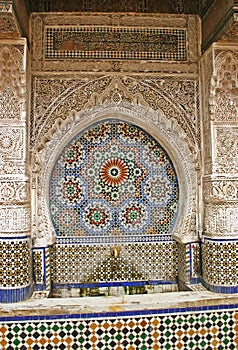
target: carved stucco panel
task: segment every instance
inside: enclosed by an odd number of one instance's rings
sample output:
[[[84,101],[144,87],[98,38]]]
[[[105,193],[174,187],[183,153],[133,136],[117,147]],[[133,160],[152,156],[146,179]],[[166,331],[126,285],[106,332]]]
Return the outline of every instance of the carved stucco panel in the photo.
[[[201,61],[201,88],[203,97],[201,101],[202,113],[202,119],[201,121],[203,129],[202,131],[203,133],[203,147],[204,169],[204,174],[211,174],[212,162],[212,151],[211,128],[211,122],[210,124],[211,115],[210,117],[211,111],[210,100],[211,80],[213,72],[213,51],[210,47],[203,55]]]
[[[205,228],[204,232],[205,236],[212,237],[237,237],[238,233],[238,208],[237,204],[228,203],[226,204],[206,204],[205,209],[204,224]]]
[[[68,96],[71,92],[89,82],[90,79],[87,77],[83,78],[73,79],[69,77],[62,76],[59,78],[55,76],[48,76],[48,75],[43,78],[38,76],[32,77],[32,95],[33,97],[32,102],[31,125],[30,133],[31,139],[31,143],[33,143],[37,134],[48,117],[50,111],[56,107],[59,97],[60,95],[60,100],[64,99],[64,96]],[[80,101],[78,101],[78,102],[80,106]]]
[[[24,61],[24,50],[22,53],[21,47],[13,45],[1,44],[0,42],[0,71],[1,75],[0,82],[0,90],[4,90],[5,87],[10,87],[18,93],[18,97],[22,97],[25,94],[26,86],[25,68]]]
[[[215,121],[221,121],[225,122],[238,120],[238,97],[237,99],[238,91],[238,54],[236,51],[226,50],[214,50],[214,71],[213,76],[211,80],[211,93],[210,102],[212,114],[211,119]]]
[[[102,76],[90,81],[84,80],[84,85],[81,79],[76,83],[73,81],[66,90],[59,95],[55,95],[53,100],[52,90],[48,81],[43,91],[43,96],[47,93],[47,88],[52,100],[47,109],[42,97],[37,97],[37,105],[33,107],[32,130],[31,141],[34,148],[34,143],[39,145],[39,139],[44,140],[49,130],[53,128],[57,129],[57,125],[61,123],[68,117],[69,111],[76,113],[87,108],[92,108],[103,103],[110,103],[116,105],[122,102],[137,105],[141,105],[166,114],[172,120],[180,125],[192,148],[197,152],[199,147],[200,129],[198,107],[197,81],[182,79],[178,81],[177,79],[163,79],[156,81],[155,79],[124,76]],[[38,95],[42,94],[40,89]],[[58,87],[55,91],[59,91]]]
[[[0,203],[21,202],[25,202],[29,200],[29,182],[27,181],[22,181],[16,180],[14,181],[0,181]]]
[[[23,206],[15,204],[16,205],[11,205],[3,207],[2,205],[0,208],[0,234],[2,235],[3,233],[16,235],[17,234],[22,234],[23,230],[24,231],[24,235],[29,234],[31,227],[30,225],[31,221],[31,211],[29,206]]]
[[[215,179],[217,180],[205,179],[204,182],[204,200],[209,203],[210,202],[224,203],[225,202],[237,202],[238,204],[238,179],[227,179],[223,178],[225,179]]]
[[[20,160],[24,161],[25,155],[26,135],[26,131],[24,127],[18,127],[14,126],[10,127],[5,125],[0,125],[0,157],[1,157],[6,160]]]
[[[214,146],[215,148],[214,153],[215,153],[214,157],[213,172],[216,173],[237,175],[238,163],[238,127],[233,125],[228,126],[216,126],[214,131],[215,135],[215,139]]]
[[[26,115],[26,68],[25,64],[26,58],[26,47],[25,40],[20,40],[14,44],[10,45],[0,42],[0,119],[4,120],[8,119],[15,120],[24,120]]]
[[[19,119],[21,111],[21,103],[15,92],[11,88],[7,87],[1,92],[0,90],[0,119],[10,119],[14,120],[15,119]]]
[[[210,51],[210,58],[207,62],[207,66],[212,67],[212,75],[208,84],[210,91],[205,87],[205,107],[209,100],[209,110],[205,113],[206,117],[204,125],[205,165],[205,176],[203,182],[203,194],[205,203],[204,210],[204,236],[215,237],[233,237],[237,236],[238,230],[238,179],[237,175],[238,161],[237,151],[238,147],[237,106],[238,78],[237,70],[238,56],[236,51],[222,49],[218,49],[215,44]]]

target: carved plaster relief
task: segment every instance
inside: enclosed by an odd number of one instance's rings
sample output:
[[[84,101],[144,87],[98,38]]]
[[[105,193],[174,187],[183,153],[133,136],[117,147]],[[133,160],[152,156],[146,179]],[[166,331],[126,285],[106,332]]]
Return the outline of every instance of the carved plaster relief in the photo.
[[[0,202],[7,204],[5,203],[18,202],[24,202],[28,200],[29,198],[29,183],[25,181],[20,182],[19,180],[15,181],[0,181]]]
[[[16,234],[21,235],[24,230],[24,236],[28,230],[30,232],[31,227],[30,226],[30,207],[26,206],[19,206],[15,204],[10,206],[10,205],[5,207],[1,206],[0,209],[0,232],[2,236],[3,232],[5,234],[14,234],[14,237]]]
[[[238,126],[225,126],[223,127],[215,127],[215,156],[214,163],[213,167],[214,173],[223,173],[237,175],[238,161],[238,152],[237,154],[238,146]]]
[[[8,45],[0,42],[0,119],[6,120],[7,119],[15,120],[25,119],[25,98],[26,90],[25,63],[24,65],[25,57],[25,41],[24,44],[18,43],[14,45]]]
[[[204,184],[204,197],[205,201],[210,202],[234,202],[238,201],[238,179],[219,179],[213,180],[205,179]]]
[[[214,68],[210,86],[210,111],[209,115],[210,119],[206,123],[207,127],[204,134],[205,143],[210,140],[212,141],[211,145],[210,172],[206,168],[206,174],[209,174],[204,179],[203,184],[205,205],[204,222],[204,235],[211,237],[233,237],[237,236],[238,230],[237,222],[238,216],[238,187],[237,176],[238,158],[237,154],[238,144],[237,110],[238,104],[237,96],[238,90],[238,77],[237,70],[238,56],[235,51],[217,49],[215,45],[212,49],[212,63]]]
[[[0,153],[3,158],[3,159],[10,160],[20,160],[24,161],[25,155],[24,148],[25,150],[25,143],[26,131],[24,128],[20,127],[8,127],[5,125],[1,125],[0,128]]]
[[[56,94],[50,86],[51,80],[42,80],[42,83],[35,78],[35,84],[40,87],[39,93],[36,93],[36,103],[34,113],[34,120],[32,120],[32,132],[31,136],[32,146],[38,143],[39,148],[39,139],[44,140],[48,132],[52,127],[55,128],[67,118],[70,110],[76,112],[84,109],[94,107],[103,103],[118,105],[122,102],[137,105],[141,105],[152,109],[156,111],[161,111],[181,126],[187,138],[191,148],[196,153],[199,148],[200,131],[198,105],[198,98],[197,83],[196,79],[188,79],[166,78],[160,79],[124,76],[113,76],[109,76],[98,77],[94,80],[88,81],[88,78],[81,79],[75,84],[74,79],[71,86],[68,81],[61,84],[61,87],[56,88]],[[48,93],[52,98],[52,102],[48,104],[47,109],[43,97]],[[62,89],[62,85],[69,85],[64,92]],[[43,96],[40,95],[43,88]],[[49,102],[49,96],[45,100]],[[57,77],[58,85],[60,82]],[[42,89],[44,83],[46,84]]]
[[[20,115],[21,107],[21,103],[17,97],[16,94],[11,88],[8,87],[1,92],[0,93],[0,119],[18,119]]]
[[[0,25],[1,37],[14,37],[12,36],[19,37],[21,35],[19,26],[17,18],[14,9],[13,5],[13,1],[2,1],[0,5]]]
[[[23,61],[23,54],[19,49],[19,45],[16,47],[13,45],[0,44],[0,71],[1,75],[0,84],[0,90],[4,90],[6,87],[10,87],[17,92],[20,98],[25,92],[25,75]]]
[[[211,97],[210,102],[212,109],[212,120],[217,121],[221,121],[225,122],[238,120],[238,65],[238,52],[227,50],[229,51],[215,51],[214,73],[211,82]]]
[[[229,203],[225,204],[207,204],[205,207],[205,214],[204,225],[205,229],[204,232],[205,236],[210,237],[237,237],[238,233],[238,208],[236,203],[234,204]]]

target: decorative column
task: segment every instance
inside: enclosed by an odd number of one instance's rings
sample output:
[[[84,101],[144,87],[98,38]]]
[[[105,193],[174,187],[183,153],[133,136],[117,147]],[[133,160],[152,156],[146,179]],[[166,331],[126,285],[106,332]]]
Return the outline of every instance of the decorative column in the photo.
[[[238,293],[238,276],[237,272],[238,266],[238,153],[238,53],[238,47],[233,45],[228,46],[215,44],[205,54],[203,60],[204,96],[210,96],[209,100],[204,101],[204,143],[205,171],[203,183],[203,191],[205,205],[204,218],[204,228],[202,248],[202,273],[203,283],[205,287],[212,291],[224,293]],[[207,90],[210,85],[210,91]]]
[[[26,39],[10,39],[6,40],[0,40],[0,152],[0,302],[6,303],[17,302],[30,298],[32,287],[31,244],[31,229],[29,183],[29,177],[27,171],[27,142],[26,83]]]
[[[200,278],[201,273],[200,268],[200,242],[184,243],[178,243],[178,270],[179,290],[193,290],[193,286],[195,289],[197,284],[201,282]]]

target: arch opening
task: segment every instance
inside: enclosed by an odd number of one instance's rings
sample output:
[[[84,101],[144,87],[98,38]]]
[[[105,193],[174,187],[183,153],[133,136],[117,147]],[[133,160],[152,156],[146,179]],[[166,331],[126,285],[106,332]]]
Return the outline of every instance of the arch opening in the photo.
[[[169,155],[157,140],[135,124],[116,119],[107,119],[95,123],[75,135],[60,152],[51,173],[49,188],[49,205],[52,221],[57,238],[53,250],[53,295],[58,296],[64,291],[74,288],[79,294],[108,293],[108,289],[122,289],[128,293],[145,293],[149,290],[157,291],[163,289],[168,290],[168,284],[172,290],[176,290],[177,282],[177,248],[172,236],[178,212],[179,200],[179,188],[177,174]],[[65,259],[65,268],[57,267],[57,260]]]

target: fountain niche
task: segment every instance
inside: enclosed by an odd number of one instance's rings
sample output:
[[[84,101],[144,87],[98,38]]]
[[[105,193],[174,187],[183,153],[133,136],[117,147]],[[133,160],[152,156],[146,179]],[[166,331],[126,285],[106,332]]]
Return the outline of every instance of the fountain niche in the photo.
[[[53,297],[85,296],[93,295],[138,294],[173,291],[177,290],[178,260],[177,243],[171,238],[177,215],[179,195],[178,181],[175,169],[168,154],[158,141],[140,128],[127,122],[111,119],[99,122],[80,132],[70,140],[56,160],[51,175],[49,191],[51,217],[57,238],[52,250],[52,268]]]

